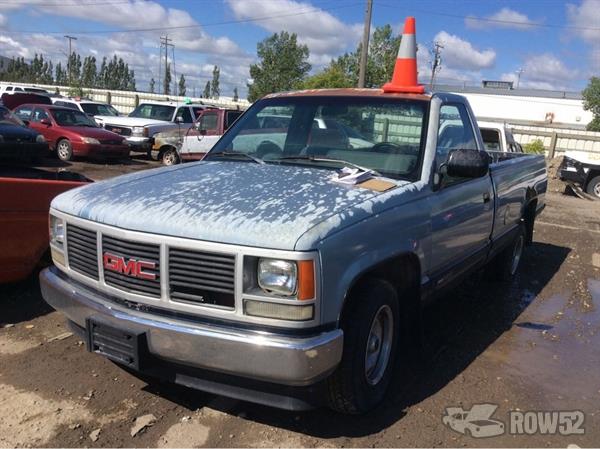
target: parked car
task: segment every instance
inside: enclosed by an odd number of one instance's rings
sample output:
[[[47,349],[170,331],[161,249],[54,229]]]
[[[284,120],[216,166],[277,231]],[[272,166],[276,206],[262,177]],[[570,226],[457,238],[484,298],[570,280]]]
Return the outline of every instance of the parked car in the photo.
[[[185,131],[192,126],[194,120],[206,106],[199,104],[182,104],[174,102],[146,101],[141,103],[127,116],[105,116],[99,115],[94,118],[106,129],[125,137],[131,151],[151,154],[154,137],[157,133],[175,129],[180,129]]]
[[[3,93],[0,97],[2,104],[9,109],[12,110],[23,104],[42,104],[51,105],[52,103],[50,96],[34,93],[17,93],[11,94]]]
[[[483,121],[477,121],[480,129],[486,150],[491,151],[516,152],[520,153],[524,152],[522,146],[514,139],[511,128],[504,123]]]
[[[568,150],[562,161],[559,171],[561,180],[568,182],[572,182],[579,186],[583,191],[600,199],[600,158],[592,153],[586,154],[582,152]]]
[[[396,367],[406,370],[412,365],[405,359],[420,332],[421,304],[451,289],[460,279],[491,262],[489,274],[509,279],[516,274],[526,245],[532,240],[535,217],[543,208],[548,179],[543,156],[486,152],[472,111],[465,97],[443,93],[424,93],[417,84],[415,39],[402,38],[400,55],[413,51],[414,85],[404,86],[396,69],[393,80],[381,89],[345,89],[313,90],[273,94],[254,103],[229,129],[200,162],[100,182],[56,197],[49,212],[55,227],[66,231],[51,238],[55,264],[40,275],[43,298],[64,314],[91,351],[122,364],[132,371],[165,378],[197,389],[292,410],[324,403],[343,413],[363,413],[382,403]],[[345,134],[336,129],[313,129],[314,118],[330,119],[345,124],[370,142],[370,146],[350,147]],[[292,118],[286,129],[262,129],[257,117],[286,111]],[[445,126],[445,120],[458,120],[461,125]]]
[[[43,135],[27,127],[23,121],[4,106],[0,106],[0,161],[27,162],[42,158],[48,154],[49,147]]]
[[[97,116],[110,116],[117,117],[121,115],[112,105],[87,99],[63,97],[53,97],[51,100],[54,105],[61,106],[81,111],[90,116],[95,118]]]
[[[24,104],[15,109],[15,114],[32,129],[42,134],[48,142],[51,149],[56,151],[58,157],[65,162],[75,157],[86,157],[94,159],[122,159],[129,156],[129,148],[125,143],[123,137],[99,127],[93,120],[84,113],[66,107],[34,104]]]
[[[39,263],[49,248],[48,215],[51,200],[57,195],[69,189],[80,186],[92,181],[78,174],[65,171],[52,172],[27,167],[5,166],[0,166],[0,227],[2,231],[0,237],[0,284],[19,281],[28,277]]]
[[[49,94],[49,92],[42,88],[28,86],[11,84],[0,84],[0,95],[6,93],[10,94],[18,92],[26,92],[42,94]]]
[[[239,116],[243,113],[236,109],[222,109],[212,108],[201,111],[192,127],[185,129],[179,128],[155,134],[152,150],[152,157],[163,162],[164,165],[172,165],[184,161],[200,160]]]

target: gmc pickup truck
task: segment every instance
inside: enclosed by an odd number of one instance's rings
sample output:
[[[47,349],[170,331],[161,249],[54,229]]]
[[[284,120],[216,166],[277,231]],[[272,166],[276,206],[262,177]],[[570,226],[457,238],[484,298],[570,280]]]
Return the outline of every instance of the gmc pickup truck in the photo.
[[[192,388],[289,409],[325,404],[343,413],[364,413],[381,403],[394,376],[410,365],[402,361],[420,334],[421,304],[443,293],[470,273],[493,261],[491,273],[506,279],[516,274],[525,246],[531,242],[536,215],[543,209],[547,180],[544,157],[524,154],[486,152],[471,108],[464,97],[443,93],[426,93],[416,83],[414,20],[408,19],[393,80],[381,89],[330,89],[272,94],[258,101],[233,124],[202,161],[123,176],[67,192],[52,201],[50,236],[55,265],[41,273],[42,294],[49,304],[66,315],[74,330],[87,340],[87,348],[141,374],[162,377]],[[313,126],[315,118],[337,122],[361,135],[363,143],[350,145],[347,134],[334,127],[324,129]],[[260,128],[261,117],[280,114],[292,117],[285,128]],[[408,54],[412,53],[414,74],[408,86],[399,74]]]
[[[196,117],[205,107],[204,105],[188,103],[184,104],[174,102],[156,101],[145,101],[137,106],[128,116],[98,115],[94,117],[97,122],[106,129],[124,137],[132,152],[139,152],[151,154],[154,134],[168,130],[177,129],[186,130],[191,127]]]

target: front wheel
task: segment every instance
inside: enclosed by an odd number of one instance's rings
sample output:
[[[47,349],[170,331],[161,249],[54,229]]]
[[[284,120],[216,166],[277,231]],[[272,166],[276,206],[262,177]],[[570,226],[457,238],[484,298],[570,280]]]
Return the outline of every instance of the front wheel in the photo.
[[[597,177],[592,178],[588,184],[586,190],[588,194],[593,195],[598,198],[600,198],[600,176],[595,176]]]
[[[163,152],[162,157],[162,163],[167,166],[178,164],[180,160],[179,156],[176,150],[172,148],[170,148]]]
[[[390,383],[399,340],[400,318],[398,299],[395,289],[387,282],[377,279],[368,279],[355,289],[349,300],[348,309],[342,321],[342,328],[344,332],[344,344],[342,362],[328,380],[330,408],[343,413],[354,414],[365,413],[381,403]]]
[[[66,139],[61,139],[57,144],[56,150],[58,158],[63,161],[68,161],[72,159],[73,155],[72,147],[70,142]]]

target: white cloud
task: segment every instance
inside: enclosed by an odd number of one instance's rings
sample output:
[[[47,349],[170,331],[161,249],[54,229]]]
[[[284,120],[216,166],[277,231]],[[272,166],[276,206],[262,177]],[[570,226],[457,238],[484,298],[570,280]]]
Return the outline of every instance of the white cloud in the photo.
[[[307,45],[311,53],[309,62],[317,66],[328,63],[330,59],[350,49],[355,49],[362,32],[362,24],[346,24],[331,14],[308,3],[291,0],[268,1],[262,0],[225,0],[237,19],[249,19],[259,17],[273,17],[252,22],[271,32],[279,32],[283,30],[297,34],[300,42]],[[295,11],[299,13],[295,15],[289,15]]]
[[[599,45],[600,43],[600,6],[597,1],[591,0],[583,0],[580,5],[568,4],[567,7],[567,12],[568,24],[573,27],[579,28],[572,31],[587,43]]]
[[[518,12],[506,7],[491,15],[481,18],[474,15],[471,15],[465,18],[465,24],[467,28],[476,29],[511,28],[509,29],[526,30],[530,30],[534,28],[536,23],[524,14]]]
[[[580,75],[580,71],[576,69],[570,69],[562,61],[552,54],[546,53],[545,54],[535,55],[528,58],[522,66],[523,72],[520,80],[519,87],[525,87],[537,89],[558,90],[567,90],[572,89],[572,82]],[[500,78],[505,81],[513,81],[516,87],[517,77],[516,71],[512,73],[503,73]]]
[[[485,69],[493,67],[496,59],[496,53],[493,49],[478,50],[469,42],[455,35],[450,34],[445,31],[440,31],[434,38],[434,40],[443,44],[442,54],[442,64],[452,69],[471,71]]]

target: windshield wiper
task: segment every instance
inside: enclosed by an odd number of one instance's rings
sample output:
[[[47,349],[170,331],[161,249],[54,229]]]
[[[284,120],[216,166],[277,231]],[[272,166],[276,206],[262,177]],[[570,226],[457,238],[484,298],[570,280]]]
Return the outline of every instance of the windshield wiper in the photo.
[[[326,158],[318,157],[307,155],[297,155],[295,156],[284,156],[273,160],[276,161],[292,161],[296,160],[303,161],[316,162],[335,163],[340,164],[358,169],[365,172],[369,172],[375,174],[373,175],[382,176],[379,172],[373,169],[367,168],[342,159]]]
[[[215,157],[235,159],[244,158],[259,164],[266,164],[262,159],[255,157],[243,152],[233,151],[222,151],[213,153],[211,152],[207,154],[204,160],[209,160],[207,159]]]

